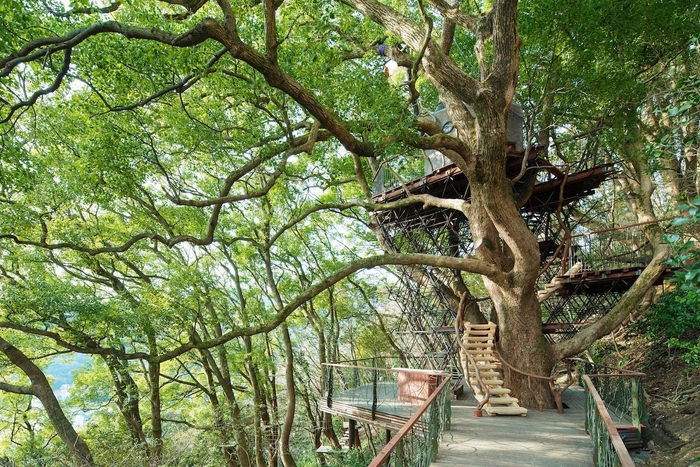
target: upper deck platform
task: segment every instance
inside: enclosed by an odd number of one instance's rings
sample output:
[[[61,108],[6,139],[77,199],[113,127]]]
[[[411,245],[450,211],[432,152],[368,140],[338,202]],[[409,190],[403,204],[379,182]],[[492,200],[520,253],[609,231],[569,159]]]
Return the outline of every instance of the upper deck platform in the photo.
[[[523,160],[527,155],[526,168],[538,170],[540,174],[536,183],[521,208],[524,213],[554,212],[560,206],[564,206],[592,194],[613,173],[611,164],[605,164],[571,174],[567,174],[549,162],[544,156],[544,151],[538,148],[532,149],[528,152],[515,150],[515,144],[509,144],[507,155],[506,175],[510,178],[516,177],[523,166]],[[375,183],[375,194],[372,200],[377,203],[386,203],[406,198],[408,194],[427,194],[442,198],[470,199],[471,194],[469,181],[463,172],[452,162],[421,177],[402,184],[393,179],[386,182]],[[415,205],[376,214],[383,223],[409,220],[419,216],[425,217],[440,209],[432,208],[424,209],[422,204]]]

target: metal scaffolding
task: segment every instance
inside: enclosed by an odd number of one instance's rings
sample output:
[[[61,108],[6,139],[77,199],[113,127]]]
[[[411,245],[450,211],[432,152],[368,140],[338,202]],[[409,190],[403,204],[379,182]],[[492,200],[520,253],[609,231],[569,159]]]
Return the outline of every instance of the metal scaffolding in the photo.
[[[521,210],[524,219],[539,242],[541,263],[545,270],[540,279],[540,286],[552,281],[567,282],[542,304],[543,328],[551,342],[568,338],[614,306],[644,265],[644,247],[638,240],[620,240],[613,235],[598,237],[579,233],[586,231],[574,219],[574,209],[612,175],[611,165],[601,165],[568,175],[553,166],[535,151],[528,157],[527,166],[540,169],[541,173],[529,198],[524,201]],[[415,367],[439,369],[451,372],[458,381],[460,373],[453,328],[456,312],[446,294],[449,282],[460,272],[422,266],[398,268],[398,281],[390,287],[390,293],[401,309],[401,317],[394,331],[406,355]],[[472,254],[474,249],[471,231],[467,220],[461,212],[435,208],[425,209],[420,205],[375,214],[386,240],[395,251],[405,253],[423,253],[463,257]],[[446,165],[422,178],[374,195],[375,202],[386,202],[403,198],[408,193],[427,193],[440,197],[470,200],[469,181],[454,165]],[[560,276],[576,261],[582,261],[580,276]],[[618,260],[615,267],[624,269],[611,274],[612,269],[600,262],[601,257]],[[524,152],[510,152],[512,167],[520,167]],[[490,302],[480,302],[480,310],[488,318]]]

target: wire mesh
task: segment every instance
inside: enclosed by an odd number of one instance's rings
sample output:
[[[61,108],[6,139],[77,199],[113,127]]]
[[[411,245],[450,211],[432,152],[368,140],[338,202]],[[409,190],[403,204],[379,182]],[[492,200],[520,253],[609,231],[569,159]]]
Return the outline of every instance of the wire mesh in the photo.
[[[396,434],[387,447],[373,461],[369,466],[408,467],[427,467],[436,458],[439,445],[445,431],[450,429],[451,419],[451,400],[449,390],[449,385],[444,382],[437,387],[437,393],[430,401],[423,405],[405,427]]]
[[[594,448],[593,456],[595,465],[601,467],[614,466],[616,467],[622,465],[620,461],[612,441],[610,434],[605,425],[603,417],[598,412],[593,397],[592,393],[587,391],[586,394],[586,429],[592,441]]]
[[[341,407],[358,416],[373,420],[381,420],[388,425],[401,425],[413,415],[436,389],[438,385],[447,375],[430,371],[396,367],[392,368],[370,367],[341,364],[326,364],[327,376],[327,385],[326,402],[328,407],[333,408]],[[400,364],[400,359],[378,359],[375,363]]]

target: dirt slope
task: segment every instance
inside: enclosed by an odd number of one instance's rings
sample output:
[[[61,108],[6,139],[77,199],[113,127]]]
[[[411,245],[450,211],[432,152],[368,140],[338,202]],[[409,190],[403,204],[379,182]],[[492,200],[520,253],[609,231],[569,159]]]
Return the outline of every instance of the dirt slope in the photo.
[[[665,346],[649,342],[645,338],[635,336],[624,340],[610,341],[607,348],[611,350],[605,359],[607,364],[620,364],[625,368],[643,372],[647,375],[644,382],[647,393],[647,406],[650,416],[651,441],[647,447],[650,452],[649,459],[637,465],[643,466],[674,467],[700,467],[700,368],[691,369],[678,355],[671,352]]]

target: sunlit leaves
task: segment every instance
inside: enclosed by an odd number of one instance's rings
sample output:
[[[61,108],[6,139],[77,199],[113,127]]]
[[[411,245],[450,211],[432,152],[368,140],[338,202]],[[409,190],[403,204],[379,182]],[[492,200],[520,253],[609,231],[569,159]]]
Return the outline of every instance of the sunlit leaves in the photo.
[[[695,197],[691,203],[678,205],[677,210],[683,215],[672,220],[672,224],[676,229],[680,229],[680,233],[666,234],[665,241],[674,247],[674,256],[667,262],[672,266],[679,268],[673,279],[680,289],[700,294],[700,255],[698,255],[697,238],[694,234],[700,224],[700,197]]]

